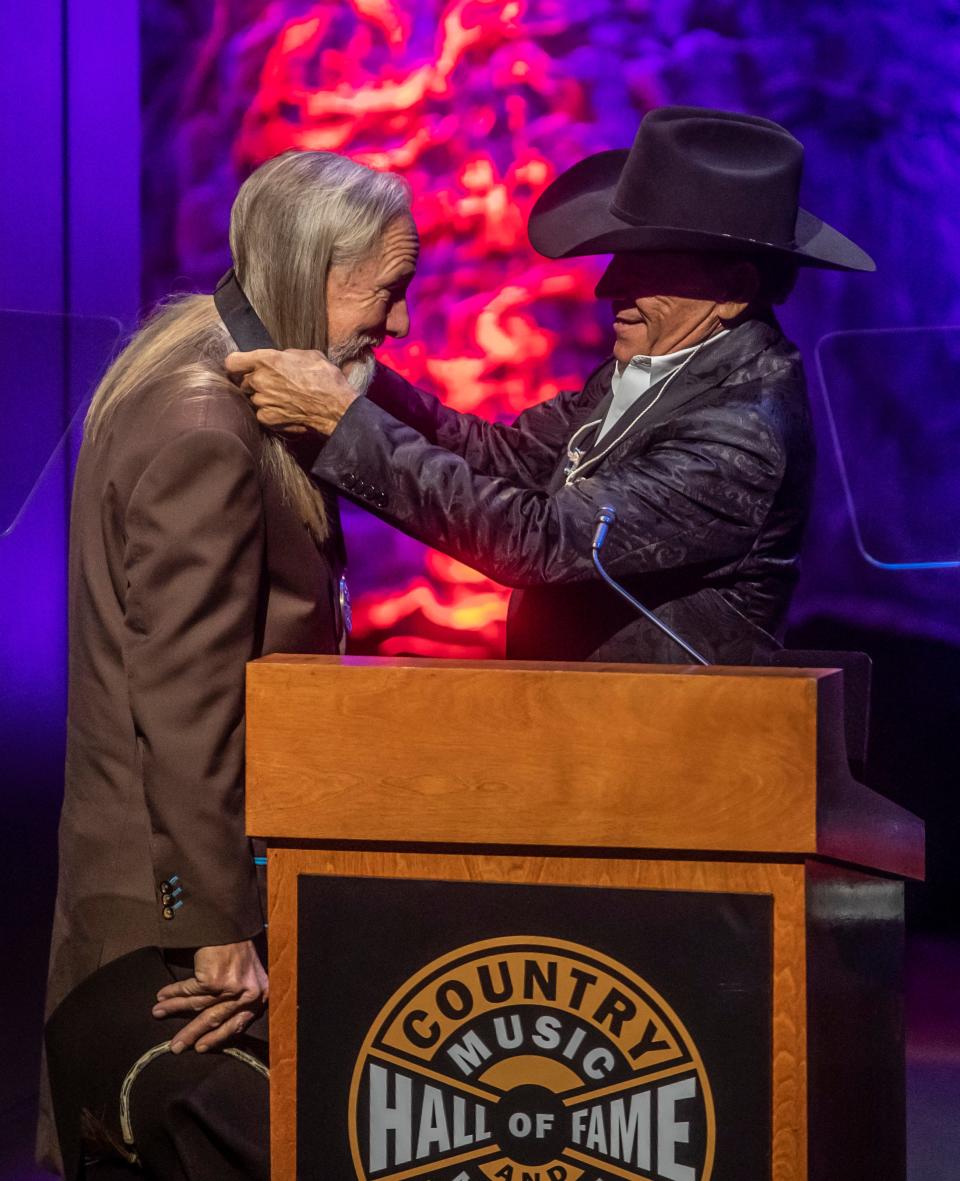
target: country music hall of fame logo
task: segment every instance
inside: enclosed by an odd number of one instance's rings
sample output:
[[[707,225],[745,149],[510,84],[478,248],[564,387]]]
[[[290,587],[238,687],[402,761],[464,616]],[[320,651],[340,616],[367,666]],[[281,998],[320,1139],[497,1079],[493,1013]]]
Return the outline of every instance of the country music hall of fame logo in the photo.
[[[350,1096],[350,1141],[359,1181],[556,1181],[709,1181],[713,1165],[716,1123],[709,1081],[695,1044],[665,999],[623,964],[587,947],[558,939],[513,937],[478,942],[453,950],[414,975],[385,1005],[367,1035],[355,1067]]]

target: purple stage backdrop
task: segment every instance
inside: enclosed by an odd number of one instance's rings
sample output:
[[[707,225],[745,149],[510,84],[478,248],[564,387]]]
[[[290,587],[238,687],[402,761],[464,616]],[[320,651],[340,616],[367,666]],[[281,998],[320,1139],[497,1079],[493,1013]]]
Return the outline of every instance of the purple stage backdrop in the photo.
[[[797,640],[817,646],[864,647],[876,658],[870,782],[928,820],[929,886],[911,894],[918,920],[956,931],[960,900],[955,752],[960,703],[960,630],[955,609],[958,570],[920,568],[926,561],[957,561],[960,518],[959,306],[960,8],[950,0],[339,0],[34,0],[0,5],[0,156],[7,166],[0,192],[0,308],[0,335],[5,365],[0,501],[0,742],[6,826],[1,876],[9,947],[2,1003],[12,1013],[0,1099],[0,1177],[28,1178],[62,775],[65,704],[66,549],[72,434],[57,445],[120,329],[171,290],[209,290],[226,264],[227,212],[239,183],[258,162],[290,146],[330,148],[404,173],[413,185],[426,250],[413,292],[412,336],[387,350],[390,362],[459,408],[503,418],[587,374],[608,348],[608,324],[590,294],[599,262],[546,263],[529,251],[523,225],[535,196],[557,171],[591,151],[628,144],[644,111],[666,102],[723,106],[769,116],[786,124],[809,149],[804,204],[860,242],[878,260],[877,276],[804,275],[782,319],[807,359],[821,440],[818,500],[794,614]],[[473,572],[429,553],[356,510],[347,514],[360,650],[481,656],[501,652],[505,592]],[[845,484],[833,453],[843,446]],[[821,371],[834,415],[821,397]]]
[[[840,330],[959,324],[960,223],[952,211],[960,169],[957,10],[948,4],[729,2],[725,0],[395,0],[147,1],[143,8],[143,295],[148,305],[172,289],[209,288],[227,264],[225,237],[230,202],[249,169],[287,147],[325,148],[397,170],[411,179],[425,250],[412,295],[413,327],[409,340],[386,350],[388,361],[459,408],[501,418],[581,380],[608,350],[609,330],[591,295],[597,262],[544,263],[526,245],[524,222],[533,199],[555,173],[591,151],[629,144],[643,112],[662,102],[712,105],[762,114],[786,124],[808,147],[803,203],[862,243],[878,260],[877,276],[804,275],[782,319],[803,350],[816,388],[815,347],[822,335]],[[502,589],[398,536],[359,511],[347,518],[353,572],[360,591],[355,646],[368,651],[479,655],[500,653],[504,597]],[[934,355],[894,336],[879,351],[849,348],[840,362],[827,350],[822,361],[837,409],[873,404],[878,375],[887,380],[876,414],[889,415],[890,446],[904,455],[876,472],[888,495],[882,503],[860,482],[861,515],[878,517],[889,553],[916,553],[905,531],[945,496],[957,501],[960,488],[941,453],[937,482],[920,480],[930,449],[948,441],[923,418],[926,385],[948,392],[957,382],[949,348]],[[858,553],[819,397],[815,397],[823,444],[818,503],[794,620],[823,615],[959,643],[954,570],[880,570]],[[894,477],[911,511],[891,516],[885,511]],[[960,558],[958,545],[946,535],[926,558]],[[859,419],[839,423],[843,444],[857,451]]]

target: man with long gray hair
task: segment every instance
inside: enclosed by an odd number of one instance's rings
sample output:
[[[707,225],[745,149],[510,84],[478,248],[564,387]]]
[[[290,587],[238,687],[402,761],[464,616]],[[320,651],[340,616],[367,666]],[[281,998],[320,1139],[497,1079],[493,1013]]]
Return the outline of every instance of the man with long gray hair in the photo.
[[[48,1109],[41,1119],[41,1152],[69,1178],[146,1177],[227,1181],[268,1177],[264,908],[255,856],[244,827],[244,678],[246,661],[274,651],[335,653],[345,641],[344,552],[335,498],[309,478],[317,447],[310,436],[285,442],[259,428],[253,410],[224,373],[224,357],[239,345],[209,294],[170,300],[133,336],[94,392],[78,464],[71,519],[69,725],[65,797],[60,828],[60,873],[49,974],[46,1041],[56,1138]],[[230,238],[236,277],[278,347],[322,351],[353,368],[353,382],[363,387],[377,343],[408,330],[405,291],[417,257],[405,183],[329,153],[282,155],[251,175],[232,208]],[[372,251],[383,263],[374,274],[368,266]]]

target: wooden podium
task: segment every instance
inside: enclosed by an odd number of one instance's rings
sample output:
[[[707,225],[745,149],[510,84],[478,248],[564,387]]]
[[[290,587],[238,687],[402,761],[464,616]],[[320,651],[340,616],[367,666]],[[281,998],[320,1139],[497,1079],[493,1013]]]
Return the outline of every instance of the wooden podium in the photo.
[[[923,830],[919,820],[851,779],[842,738],[842,674],[836,671],[290,657],[269,657],[248,666],[247,830],[268,844],[272,1168],[275,1181],[413,1181],[763,1181],[902,1181],[905,1171],[901,878],[923,876]]]

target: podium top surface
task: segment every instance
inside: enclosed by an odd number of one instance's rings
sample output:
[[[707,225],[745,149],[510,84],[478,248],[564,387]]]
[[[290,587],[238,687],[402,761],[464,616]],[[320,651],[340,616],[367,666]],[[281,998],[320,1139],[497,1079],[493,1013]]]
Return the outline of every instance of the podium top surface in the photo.
[[[363,658],[291,655],[266,657],[247,666],[247,825],[249,833],[272,840],[584,849],[827,857],[915,878],[923,874],[923,826],[915,817],[852,779],[847,765],[843,734],[841,671],[827,669]]]
[[[675,665],[624,663],[452,659],[447,658],[346,656],[275,654],[255,660],[250,667],[260,667],[266,665],[332,667],[343,669],[363,669],[464,670],[501,675],[518,672],[577,674],[615,673],[636,676],[680,676],[758,678],[820,679],[839,671],[831,668],[803,668],[795,669],[778,666]]]

